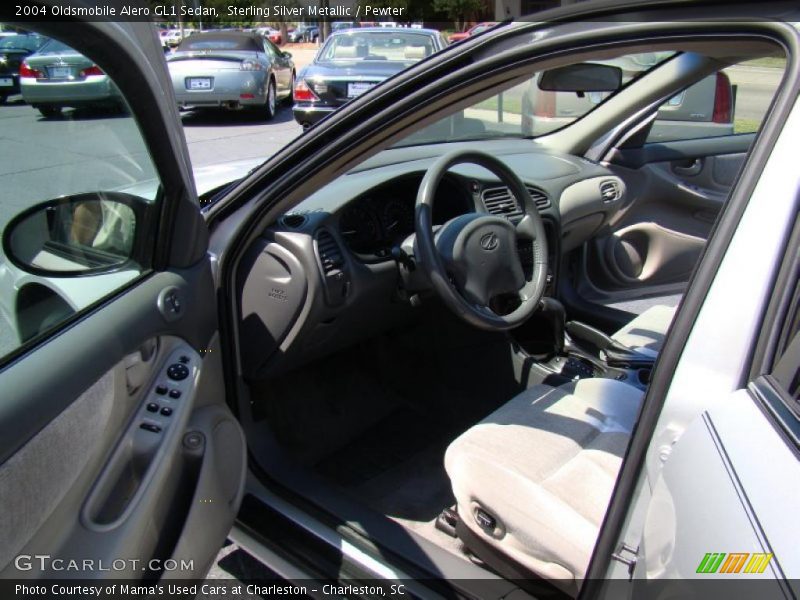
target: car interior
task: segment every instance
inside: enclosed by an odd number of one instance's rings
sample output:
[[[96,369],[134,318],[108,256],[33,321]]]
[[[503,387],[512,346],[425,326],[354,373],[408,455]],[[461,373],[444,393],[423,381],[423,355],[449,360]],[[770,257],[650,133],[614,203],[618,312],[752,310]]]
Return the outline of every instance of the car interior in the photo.
[[[40,32],[86,54],[112,79],[131,111],[122,115],[67,113],[49,120],[21,101],[3,107],[4,197],[11,210],[0,248],[0,316],[19,326],[0,328],[0,366],[5,396],[0,406],[0,532],[0,570],[9,579],[81,577],[87,556],[120,568],[91,574],[148,583],[205,577],[227,538],[289,582],[404,582],[420,597],[516,598],[577,596],[591,582],[628,570],[610,528],[632,513],[617,492],[645,459],[661,442],[648,432],[683,353],[716,258],[727,242],[751,194],[767,177],[786,167],[769,156],[775,139],[785,153],[786,131],[780,122],[796,104],[797,28],[780,20],[728,22],[672,19],[684,6],[653,11],[653,20],[514,22],[426,57],[342,106],[253,170],[253,162],[215,162],[214,189],[197,201],[202,169],[194,169],[169,77],[151,22],[36,22]],[[77,564],[73,573],[37,560],[21,566],[16,558],[44,556]],[[782,197],[768,206],[790,215]],[[651,574],[648,555],[637,572]],[[636,507],[654,508],[653,494]]]
[[[647,143],[658,109],[688,87],[726,68],[754,59],[783,56],[783,49],[765,40],[744,38],[677,44],[658,39],[609,50],[584,49],[553,63],[550,68],[658,51],[662,57],[611,94],[553,132],[537,138],[519,133],[519,124],[502,111],[502,91],[523,88],[539,76],[538,66],[523,68],[501,88],[476,87],[394,137],[392,146],[368,157],[278,216],[265,217],[239,255],[232,277],[238,408],[252,454],[262,472],[323,512],[336,513],[340,497],[349,503],[345,522],[389,553],[401,538],[412,539],[421,556],[445,553],[486,572],[551,586],[557,594],[575,595],[585,574],[653,368],[689,280],[757,132]],[[565,80],[562,93],[581,96],[594,90]]]

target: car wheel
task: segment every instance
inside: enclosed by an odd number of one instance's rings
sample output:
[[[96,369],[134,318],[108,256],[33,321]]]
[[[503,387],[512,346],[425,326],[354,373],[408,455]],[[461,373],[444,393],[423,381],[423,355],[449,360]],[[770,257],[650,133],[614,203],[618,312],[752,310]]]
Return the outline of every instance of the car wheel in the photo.
[[[276,96],[276,89],[274,79],[270,78],[267,93],[265,117],[268,121],[269,120],[273,119],[276,113],[276,107],[277,103]]]
[[[56,118],[61,116],[62,112],[62,108],[57,106],[43,106],[39,107],[39,111],[43,117],[48,118]]]

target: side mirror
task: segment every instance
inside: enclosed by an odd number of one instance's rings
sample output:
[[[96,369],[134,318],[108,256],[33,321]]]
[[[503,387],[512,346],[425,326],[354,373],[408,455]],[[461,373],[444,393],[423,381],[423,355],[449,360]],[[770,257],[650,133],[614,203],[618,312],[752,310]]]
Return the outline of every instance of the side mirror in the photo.
[[[622,84],[622,69],[615,66],[593,63],[579,63],[544,71],[539,78],[538,86],[540,90],[560,92],[575,92],[579,94],[590,92],[612,92],[618,90]]]
[[[3,233],[3,250],[7,258],[23,271],[48,276],[77,276],[90,275],[128,268],[137,268],[145,245],[141,241],[147,228],[149,203],[136,196],[115,192],[80,194],[48,201],[28,209],[11,220]]]
[[[292,54],[289,52],[285,51],[282,53],[284,57],[288,59],[291,58],[292,58]]]

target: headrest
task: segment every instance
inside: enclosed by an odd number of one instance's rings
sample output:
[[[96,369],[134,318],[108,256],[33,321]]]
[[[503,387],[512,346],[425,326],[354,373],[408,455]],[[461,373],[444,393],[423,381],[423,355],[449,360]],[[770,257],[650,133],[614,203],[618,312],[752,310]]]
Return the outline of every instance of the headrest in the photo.
[[[421,59],[427,56],[426,48],[423,46],[406,46],[404,49],[404,55],[406,59]]]

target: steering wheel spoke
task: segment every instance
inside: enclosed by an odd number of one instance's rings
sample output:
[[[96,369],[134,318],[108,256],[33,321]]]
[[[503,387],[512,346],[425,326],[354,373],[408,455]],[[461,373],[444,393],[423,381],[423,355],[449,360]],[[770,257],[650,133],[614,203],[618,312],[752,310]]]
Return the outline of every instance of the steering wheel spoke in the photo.
[[[539,234],[535,222],[527,213],[517,224],[516,227],[517,234],[523,239],[534,241],[536,241]]]

